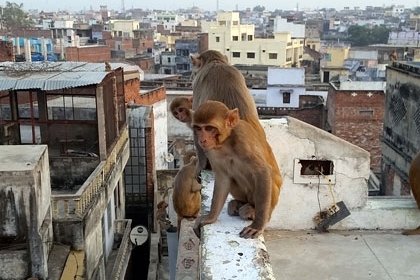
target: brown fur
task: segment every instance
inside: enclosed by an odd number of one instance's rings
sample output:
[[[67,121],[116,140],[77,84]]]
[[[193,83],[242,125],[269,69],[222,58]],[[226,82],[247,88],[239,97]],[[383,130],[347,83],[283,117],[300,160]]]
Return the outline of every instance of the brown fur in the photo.
[[[207,100],[214,100],[222,102],[230,109],[238,108],[240,116],[240,118],[250,123],[259,134],[266,135],[260,123],[255,103],[246,85],[243,75],[233,66],[229,65],[227,58],[219,52],[214,50],[208,50],[197,56],[190,57],[194,66],[193,91],[193,98],[192,109],[195,110]],[[196,177],[198,178],[202,169],[206,168],[207,159],[194,137],[199,159],[199,164],[196,171]]]
[[[174,209],[177,214],[178,218],[178,230],[180,227],[180,223],[183,218],[196,218],[200,212],[201,206],[201,194],[200,192],[201,186],[196,180],[194,175],[195,173],[195,169],[198,159],[194,156],[190,156],[190,162],[184,163],[184,166],[180,169],[175,177],[173,185],[173,192],[172,196]]]
[[[196,232],[201,226],[215,222],[221,211],[229,193],[233,196],[234,200],[230,201],[228,205],[228,215],[238,215],[244,219],[252,219],[252,223],[240,232],[240,236],[246,238],[255,238],[262,234],[278,201],[282,179],[277,163],[264,134],[259,133],[250,123],[239,119],[238,109],[229,110],[223,103],[216,101],[207,101],[194,112],[192,126],[199,143],[204,150],[212,166],[215,178],[215,183],[210,213],[202,216],[196,220],[195,228]]]
[[[420,151],[414,158],[411,163],[410,165],[409,174],[409,183],[414,197],[418,207],[420,210]],[[410,230],[403,231],[404,236],[405,235],[416,235],[420,234],[420,225],[418,228]]]

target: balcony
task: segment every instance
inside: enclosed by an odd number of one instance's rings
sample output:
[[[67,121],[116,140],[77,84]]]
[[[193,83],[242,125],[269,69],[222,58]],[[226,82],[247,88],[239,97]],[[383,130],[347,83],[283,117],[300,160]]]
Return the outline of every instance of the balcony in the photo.
[[[82,185],[74,194],[52,194],[51,200],[53,212],[53,219],[67,219],[72,218],[79,219],[83,219],[87,211],[91,206],[96,195],[106,190],[107,193],[112,193],[116,178],[118,178],[117,174],[122,172],[124,166],[128,159],[129,154],[128,135],[128,128],[126,127],[121,132],[120,138],[119,138],[114,147],[105,161],[101,161],[95,169]]]

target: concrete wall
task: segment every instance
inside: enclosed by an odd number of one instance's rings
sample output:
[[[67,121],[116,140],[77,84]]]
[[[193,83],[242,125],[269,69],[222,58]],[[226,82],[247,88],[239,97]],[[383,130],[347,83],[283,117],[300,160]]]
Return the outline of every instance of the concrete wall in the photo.
[[[52,231],[50,199],[51,195],[48,156],[48,150],[46,145],[36,145],[18,146],[9,145],[0,147],[0,189],[0,221],[2,221],[2,226],[0,230],[0,243],[5,244],[11,244],[10,253],[13,253],[14,248],[25,248],[28,255],[26,259],[27,267],[17,266],[21,271],[13,271],[4,266],[3,262],[0,263],[0,279],[15,279],[15,272],[18,276],[27,272],[26,277],[31,276],[36,276],[45,280],[48,276],[48,269],[47,264],[49,252],[51,248]],[[21,258],[22,254],[16,254],[15,257]],[[19,263],[22,259],[14,259]]]
[[[413,63],[412,67],[405,63],[395,63],[387,67],[387,81],[384,122],[382,140],[382,177],[381,181],[382,187],[382,192],[388,195],[410,195],[410,189],[408,185],[408,171],[411,161],[414,156],[420,149],[420,89],[419,85],[420,77],[418,73],[419,67]]]
[[[368,152],[329,133],[293,118],[288,117],[279,119],[265,120],[261,121],[266,131],[268,140],[271,145],[283,177],[283,183],[278,204],[272,215],[269,227],[276,229],[305,229],[314,228],[313,218],[320,211],[319,204],[323,210],[333,205],[333,201],[327,181],[324,177],[313,175],[302,179],[309,179],[304,183],[296,183],[299,173],[299,169],[295,161],[300,159],[307,160],[315,159],[332,161],[334,172],[327,177],[333,182],[331,186],[336,202],[343,201],[349,209],[356,209],[366,205],[368,194],[367,181],[370,173]]]

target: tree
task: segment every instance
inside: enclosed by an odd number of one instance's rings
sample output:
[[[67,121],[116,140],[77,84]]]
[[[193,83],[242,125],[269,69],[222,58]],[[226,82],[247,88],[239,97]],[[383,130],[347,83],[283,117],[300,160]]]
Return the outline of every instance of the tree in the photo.
[[[254,7],[253,10],[255,12],[262,12],[266,9],[264,8],[266,7],[258,5]]]
[[[372,44],[386,44],[388,40],[390,30],[383,26],[374,26],[370,28],[363,26],[353,25],[348,28],[348,36],[347,40],[350,41],[352,46],[366,46]]]
[[[3,24],[7,29],[11,28],[20,27],[29,27],[34,26],[34,23],[30,17],[29,14],[24,11],[23,10],[23,3],[19,4],[6,1],[6,5],[3,9],[3,13],[2,18]]]

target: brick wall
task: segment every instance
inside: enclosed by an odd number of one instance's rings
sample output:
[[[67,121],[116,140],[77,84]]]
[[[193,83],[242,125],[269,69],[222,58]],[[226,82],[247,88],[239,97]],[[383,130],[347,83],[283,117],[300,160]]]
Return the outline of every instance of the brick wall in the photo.
[[[65,49],[66,59],[68,61],[74,61],[93,62],[93,63],[97,62],[101,62],[110,61],[111,57],[111,51],[109,47],[107,46],[90,46],[88,47],[68,47]]]
[[[139,94],[134,100],[135,105],[136,104],[143,105],[152,105],[155,103],[164,99],[166,99],[166,88],[164,87],[160,87],[152,90],[148,92],[143,94]]]
[[[325,129],[326,116],[325,115],[325,107],[322,100],[318,96],[302,95],[299,98],[299,109],[278,108],[270,107],[258,108],[258,114],[262,117],[266,117],[289,116],[300,120],[317,127],[321,129]]]
[[[371,168],[373,171],[379,173],[381,168],[381,138],[383,127],[385,104],[385,93],[382,91],[366,91],[362,90],[350,91],[341,91],[330,87],[327,100],[328,116],[328,122],[331,128],[333,134],[341,138],[370,152]]]

